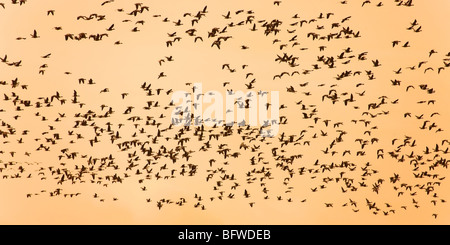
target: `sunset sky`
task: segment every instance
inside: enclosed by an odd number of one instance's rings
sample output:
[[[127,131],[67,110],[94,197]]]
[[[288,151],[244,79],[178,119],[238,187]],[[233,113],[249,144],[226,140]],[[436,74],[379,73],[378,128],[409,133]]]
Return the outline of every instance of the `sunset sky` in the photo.
[[[440,165],[430,167],[440,159],[447,161],[450,136],[449,119],[450,63],[449,0],[426,1],[413,0],[410,7],[393,0],[373,1],[362,6],[364,0],[324,0],[318,1],[282,0],[279,6],[267,0],[194,1],[140,1],[141,5],[125,0],[103,1],[99,0],[81,1],[29,0],[22,5],[5,2],[5,8],[0,7],[0,58],[8,57],[0,66],[0,134],[0,159],[0,224],[450,224],[448,169]],[[205,139],[199,141],[194,126],[180,134],[181,127],[169,128],[172,109],[170,92],[181,91],[192,92],[193,83],[201,83],[204,93],[213,90],[225,96],[228,91],[280,92],[280,116],[288,121],[280,125],[278,134],[271,138],[257,137],[259,126],[246,138],[241,136],[252,131],[234,126],[232,135],[225,137],[223,127],[205,127]],[[137,147],[126,149],[118,144],[132,141],[146,144],[154,150],[151,157]],[[179,154],[175,163],[168,156],[153,157],[163,147]],[[78,174],[81,166],[93,167],[72,183],[67,173]],[[198,166],[196,175],[180,175],[181,169],[192,164]],[[280,20],[279,33],[264,33],[268,24]],[[190,156],[189,161],[182,156],[179,137],[189,137],[184,145]],[[99,167],[102,158],[110,160],[119,168]],[[275,59],[284,55],[296,57],[292,65]],[[240,155],[226,158],[219,151],[225,148]],[[333,57],[335,67],[331,68],[319,59]],[[343,162],[353,163],[350,167],[325,169]],[[116,174],[125,181],[118,183],[105,179]],[[372,188],[380,179],[384,180],[377,195]],[[343,177],[353,180],[354,189],[345,186]],[[220,48],[211,45],[220,37],[230,38],[221,41]],[[285,162],[280,155],[297,158],[291,163]],[[157,203],[163,199],[171,201],[159,209]],[[207,151],[200,150],[209,139],[211,146]],[[153,170],[148,175],[143,167],[148,163]],[[429,177],[419,178],[414,176],[426,171]],[[299,143],[282,144],[291,137]],[[225,175],[235,175],[235,180],[221,179]],[[208,37],[214,28],[219,28],[215,37]],[[392,184],[391,177],[400,175],[400,180]],[[220,134],[219,140],[209,138],[210,134]],[[97,34],[106,34],[98,42],[94,39]],[[380,210],[369,209],[368,200]],[[326,36],[332,33],[341,33],[339,38]],[[20,85],[13,87],[11,82],[17,78]],[[100,160],[89,166],[89,158]],[[434,189],[428,194],[424,191],[429,185]],[[75,40],[84,32],[88,38]],[[115,113],[100,118],[110,109]],[[76,127],[84,118],[87,125]],[[119,131],[121,138],[110,141]],[[337,79],[345,71],[351,75]],[[145,83],[152,96],[141,87]],[[20,102],[31,101],[29,108]],[[335,142],[341,134],[344,142]],[[202,13],[198,23],[191,23]],[[247,87],[254,78],[254,88]],[[78,101],[72,102],[75,90]],[[39,38],[31,37],[35,29]],[[182,200],[186,201],[181,207],[176,203]],[[167,178],[156,179],[156,173]],[[76,158],[67,157],[76,151]],[[291,85],[296,93],[287,91]],[[283,71],[288,74],[276,79]],[[66,180],[58,185],[63,175]],[[135,174],[138,169],[144,174]]]

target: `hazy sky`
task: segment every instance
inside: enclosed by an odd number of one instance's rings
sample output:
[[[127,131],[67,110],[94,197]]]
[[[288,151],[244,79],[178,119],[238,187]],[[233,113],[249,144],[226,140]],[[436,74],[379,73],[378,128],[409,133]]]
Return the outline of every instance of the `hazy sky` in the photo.
[[[0,132],[16,132],[0,139],[0,163],[15,163],[1,168],[0,191],[0,223],[5,224],[449,224],[450,214],[446,201],[450,193],[447,182],[447,169],[440,166],[433,170],[428,166],[448,154],[444,151],[449,145],[442,141],[450,138],[448,99],[450,68],[444,65],[450,63],[449,0],[413,1],[413,6],[397,6],[397,1],[373,1],[362,6],[363,0],[347,0],[344,5],[338,0],[309,1],[283,0],[279,6],[270,1],[140,1],[142,5],[120,0],[102,5],[103,1],[82,1],[30,0],[22,5],[7,3],[0,10],[0,58],[7,56],[7,62],[0,62],[0,95]],[[277,137],[249,140],[236,133],[211,142],[212,148],[207,151],[199,150],[208,139],[199,142],[192,129],[186,146],[193,151],[188,161],[179,154],[176,164],[166,157],[151,160],[153,169],[150,180],[134,173],[148,163],[148,158],[138,148],[122,151],[117,144],[131,141],[146,142],[156,152],[163,146],[174,150],[180,144],[176,136],[179,128],[164,131],[157,142],[152,142],[158,131],[169,127],[172,108],[167,109],[171,98],[169,91],[191,91],[193,83],[201,83],[204,92],[214,90],[226,95],[227,90],[254,91],[280,91],[280,115],[288,121],[281,125]],[[51,170],[75,172],[91,158],[106,158],[111,154],[120,169],[92,170],[85,174],[83,182],[57,184],[62,175]],[[278,153],[287,156],[301,155],[289,167],[295,173],[291,176],[279,166],[281,160],[272,154],[274,147]],[[327,166],[340,164],[344,161],[355,164],[355,171],[337,169],[323,170]],[[193,176],[179,174],[183,165],[196,164],[199,172]],[[267,24],[280,20],[279,33],[265,35]],[[225,157],[216,151],[224,147],[241,154],[237,157]],[[108,125],[122,136],[112,144],[106,129]],[[125,178],[123,184],[112,183],[104,178],[117,174]],[[92,112],[86,126],[74,127],[88,111]],[[296,57],[294,66],[276,59],[285,55]],[[283,145],[279,138],[291,136],[300,143]],[[354,180],[355,191],[345,187],[343,176]],[[78,38],[81,32],[93,37],[80,40],[64,39],[67,34]],[[437,175],[434,179],[413,177],[423,171]],[[206,5],[208,9],[192,27],[192,20]],[[384,180],[377,195],[371,188],[380,179]],[[366,199],[380,208],[376,215],[368,207]],[[47,107],[44,100],[57,94],[61,96]],[[219,37],[231,37],[222,41],[219,49],[211,44]],[[158,210],[157,203],[162,199],[174,201]],[[335,68],[330,68],[321,59],[334,58]],[[140,87],[144,83],[150,86],[154,95],[150,96]],[[409,163],[412,158],[424,163],[417,169]],[[235,174],[236,180],[220,180],[225,174]],[[389,151],[402,157],[406,159],[403,163],[391,157]],[[434,187],[433,193],[427,195],[421,185]],[[110,109],[115,112],[109,118],[98,118]],[[31,100],[30,108],[13,102]],[[330,33],[341,33],[340,38],[326,39]],[[389,182],[395,173],[401,176],[397,183]],[[330,146],[343,133],[344,142]],[[208,38],[214,27],[223,32]],[[130,158],[137,167],[126,171]],[[250,164],[253,157],[264,157],[255,165]],[[157,171],[162,176],[177,176],[155,180]],[[20,86],[13,88],[10,83],[17,78]],[[155,119],[161,126],[145,125]],[[269,168],[273,178],[263,178]],[[62,195],[50,196],[59,187]],[[75,89],[79,101],[72,104]],[[387,102],[378,108],[368,108],[381,102]],[[182,199],[187,201],[182,207],[175,204]],[[214,135],[222,130],[208,127]],[[351,72],[349,76],[337,79],[344,72]],[[75,160],[66,156],[77,151]],[[108,34],[96,42],[97,34]],[[281,78],[273,78],[283,72],[289,73]],[[339,96],[335,104],[330,100],[334,95]],[[91,147],[90,140],[94,140],[97,132],[97,142]],[[248,84],[254,79],[254,87],[248,90]],[[242,142],[249,146],[247,150],[240,148]],[[79,78],[85,78],[86,84],[79,84]],[[57,133],[61,139],[51,143]],[[432,152],[437,143],[441,151]],[[41,144],[50,150],[38,150]],[[39,38],[31,37],[35,29]],[[353,30],[348,36],[342,30]],[[244,196],[245,190],[250,193],[249,199]],[[304,166],[306,174],[298,174]],[[325,38],[312,40],[313,35]],[[344,104],[353,95],[354,101]],[[287,91],[291,85],[296,93]],[[425,155],[427,146],[432,153]],[[378,157],[381,148],[384,158]],[[132,106],[131,113],[123,113]],[[382,65],[374,66],[376,59]],[[91,78],[96,84],[87,84]],[[216,159],[211,168],[210,159]],[[11,178],[18,173],[21,178]],[[352,207],[350,200],[358,203]],[[163,72],[166,77],[157,78]],[[233,190],[235,183],[241,185]]]

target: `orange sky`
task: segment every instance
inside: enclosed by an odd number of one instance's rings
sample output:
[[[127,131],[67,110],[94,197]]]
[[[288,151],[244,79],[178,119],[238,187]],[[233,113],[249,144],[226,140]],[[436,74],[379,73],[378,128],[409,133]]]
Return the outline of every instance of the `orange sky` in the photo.
[[[102,1],[83,1],[29,0],[22,6],[6,3],[4,9],[0,8],[0,57],[7,55],[8,62],[0,62],[0,81],[6,81],[7,85],[0,85],[0,121],[13,126],[16,133],[0,140],[0,163],[15,162],[0,173],[5,178],[0,180],[0,223],[5,224],[449,224],[450,214],[446,201],[450,194],[446,178],[434,185],[437,196],[428,195],[421,189],[406,190],[401,185],[425,185],[439,180],[430,178],[418,179],[412,174],[427,171],[441,178],[447,176],[447,169],[439,167],[432,171],[427,167],[440,157],[447,158],[445,153],[423,155],[425,148],[433,149],[437,143],[443,151],[449,145],[441,141],[450,138],[448,99],[450,67],[437,72],[448,60],[450,37],[447,21],[450,5],[447,0],[414,1],[414,7],[396,6],[395,1],[384,1],[380,8],[375,1],[362,7],[362,0],[341,4],[339,0],[309,1],[283,0],[278,7],[271,1],[139,1],[150,9],[136,16],[126,14],[136,9],[134,2],[119,0],[101,6]],[[170,103],[169,89],[191,91],[187,83],[202,83],[203,91],[217,90],[225,95],[227,89],[247,91],[246,86],[254,77],[256,81],[254,91],[280,91],[280,102],[288,108],[280,110],[280,115],[288,118],[288,123],[281,125],[278,137],[249,141],[236,134],[212,142],[212,149],[204,152],[198,150],[205,142],[198,142],[191,131],[187,149],[195,150],[188,162],[180,156],[176,163],[164,158],[155,161],[151,179],[138,183],[145,175],[135,176],[136,167],[122,184],[90,181],[90,173],[84,176],[85,182],[72,184],[68,181],[58,186],[57,174],[52,175],[48,167],[65,169],[76,172],[75,168],[87,164],[88,157],[103,158],[112,154],[119,169],[95,170],[97,177],[117,173],[123,176],[133,150],[121,151],[116,143],[136,140],[143,143],[169,125],[171,109],[163,109]],[[94,126],[74,128],[77,114],[91,110],[98,115],[104,114],[101,104],[116,111],[108,118],[95,118],[96,127],[105,128],[108,121],[123,136],[112,145],[108,133],[99,134],[100,142],[91,147],[88,140],[95,138]],[[336,184],[334,179],[340,175],[341,169],[322,172],[321,164],[339,164],[344,160],[356,164],[356,171],[343,170],[347,178],[353,178],[358,190],[342,192],[343,180]],[[211,29],[245,21],[249,15],[253,16],[257,31],[251,31],[253,24],[230,27],[218,36],[233,36],[229,40],[223,41],[220,49],[210,46],[216,38],[207,38]],[[307,35],[312,32],[322,35],[340,31],[344,26],[360,33],[361,37],[314,41]],[[281,161],[271,155],[276,146],[278,154],[289,156],[302,154],[290,167],[296,172],[292,178],[276,164]],[[170,140],[161,139],[149,144],[156,152],[160,147],[175,148],[179,140],[174,139],[179,127],[162,133]],[[223,175],[219,171],[206,183],[207,175],[220,168],[236,175],[236,181],[226,180],[218,191],[213,188]],[[35,108],[35,102],[57,93],[68,101],[63,105],[56,101],[49,107]],[[407,159],[404,163],[388,156],[404,141],[406,135],[416,142],[417,146],[406,146],[398,153]],[[102,40],[64,40],[64,34],[107,34]],[[264,175],[254,173],[255,181],[247,184],[247,172],[270,167],[273,179],[258,180]],[[279,34],[264,35],[264,23],[277,19],[282,22]],[[280,135],[299,137],[302,130],[307,130],[299,144],[281,147]],[[198,173],[191,177],[178,175],[182,164],[198,164]],[[337,151],[334,156],[322,153],[339,134],[338,130],[345,130],[344,141],[328,151]],[[241,153],[238,158],[224,158],[216,152],[220,144],[226,144],[232,151]],[[425,156],[419,170],[413,171],[407,156],[412,153]],[[284,53],[298,57],[296,68],[274,60]],[[17,112],[12,100],[18,94],[20,100],[31,100],[33,106]],[[154,90],[163,89],[160,96],[149,96],[139,87],[145,82]],[[331,69],[316,59],[322,55],[336,58],[335,67]],[[94,13],[105,16],[105,20],[77,20],[77,16],[89,16]],[[362,180],[361,175],[367,161],[376,172]],[[192,27],[190,20],[207,5],[207,13]],[[175,33],[182,40],[167,48],[168,34]],[[368,104],[381,102],[380,96],[386,96],[386,104],[377,109],[368,110]],[[176,178],[155,180],[155,174],[170,175],[170,169],[176,169]],[[160,129],[145,124],[147,116],[156,118],[161,124]],[[382,209],[375,216],[366,204],[367,198]],[[185,32],[194,27],[204,42],[196,41]],[[302,112],[312,112],[316,107],[317,122],[303,118]],[[379,179],[385,180],[378,195],[372,191],[372,185]],[[140,159],[135,162],[141,170],[147,162],[145,156],[136,148]],[[335,93],[340,96],[336,105],[321,96]],[[58,132],[62,138],[54,145],[44,142]],[[423,31],[406,30],[416,18]],[[284,71],[301,73],[279,79],[272,78]],[[157,202],[167,198],[174,202],[158,210]],[[251,165],[250,160],[260,152],[264,159],[256,165]],[[75,89],[84,106],[70,102]],[[10,82],[15,78],[28,89],[12,88]],[[260,145],[257,151],[238,149],[242,142],[252,147]],[[301,167],[320,170],[316,173],[297,174]],[[431,130],[420,128],[426,119],[437,127]],[[79,78],[93,79],[96,85],[78,84]],[[79,152],[77,159],[67,159],[62,152]],[[160,106],[144,111],[148,101],[158,102]],[[352,76],[337,80],[336,75],[351,70]],[[400,181],[394,184],[388,182],[395,173],[401,175]],[[53,197],[48,194],[61,187],[63,195]],[[40,144],[49,145],[50,151],[36,151]],[[357,100],[345,106],[343,101],[351,95]],[[369,144],[362,149],[356,139],[368,140]],[[349,46],[352,50],[342,59],[336,59]],[[430,94],[418,87],[425,84],[435,92]],[[25,168],[20,178],[10,178],[19,171],[19,166]],[[377,159],[377,149],[384,149],[384,159]],[[84,140],[68,134],[68,130],[83,135]],[[180,207],[174,203],[185,197],[187,203]],[[363,122],[352,123],[360,118],[371,122],[366,128]],[[133,116],[142,117],[143,121],[133,122],[128,119]],[[299,45],[292,47],[292,39],[296,34]],[[134,107],[131,114],[123,114],[129,105]],[[366,74],[370,70],[376,78],[370,81]],[[401,80],[401,86],[393,86],[391,80]],[[265,186],[269,189],[267,201],[262,190]],[[21,67],[6,65],[21,60]],[[434,104],[417,104],[422,101],[436,100]],[[228,63],[236,72],[221,68]],[[288,86],[293,86],[297,93],[286,92]],[[365,52],[367,60],[358,60],[358,56]],[[372,61],[378,59],[382,66],[374,67]],[[222,201],[217,198],[222,190],[226,193]],[[47,10],[55,10],[55,16],[47,16]],[[357,201],[357,207],[351,206],[348,199]],[[365,156],[355,155],[360,149],[366,152]],[[334,178],[329,184],[322,181],[327,177]],[[250,198],[243,197],[244,189],[251,194]],[[342,156],[344,150],[352,150],[350,155]],[[212,168],[209,164],[211,158],[217,159]],[[71,198],[63,194],[82,193]],[[230,192],[236,195],[234,199],[226,198]],[[31,38],[34,29],[40,38]],[[393,48],[393,40],[399,40],[400,44]],[[235,181],[242,186],[232,190]],[[156,79],[162,71],[167,77]],[[199,202],[206,210],[193,206]],[[308,20],[303,26],[293,23]],[[333,208],[326,208],[325,203],[333,203]],[[113,23],[115,31],[106,31]],[[168,56],[173,56],[174,62],[166,61]],[[0,130],[7,131],[7,125],[1,125]],[[230,11],[231,20],[223,18]],[[370,144],[372,138],[378,139],[378,143]],[[202,196],[202,202],[195,198],[195,194]],[[402,47],[408,40],[411,48]],[[332,28],[332,23],[339,23],[340,27]],[[325,127],[324,120],[330,120],[330,125]],[[295,103],[301,101],[307,110]],[[339,121],[343,126],[332,128]],[[160,170],[165,163],[169,170]],[[402,74],[393,73],[401,67]],[[3,101],[4,94],[12,99]],[[409,84],[415,87],[405,92]],[[396,213],[384,213],[394,208]],[[175,26],[179,19],[184,25]],[[280,44],[288,45],[280,51]],[[110,92],[100,93],[105,87]],[[41,57],[51,53],[47,60]],[[129,94],[123,100],[121,93]],[[438,52],[429,56],[432,49]],[[243,44],[250,49],[240,49]],[[326,13],[333,13],[327,20]],[[368,187],[359,186],[363,181]],[[313,69],[316,63],[321,69]],[[300,19],[292,18],[297,13]],[[139,32],[131,31],[136,26]],[[319,159],[319,166],[313,165]]]

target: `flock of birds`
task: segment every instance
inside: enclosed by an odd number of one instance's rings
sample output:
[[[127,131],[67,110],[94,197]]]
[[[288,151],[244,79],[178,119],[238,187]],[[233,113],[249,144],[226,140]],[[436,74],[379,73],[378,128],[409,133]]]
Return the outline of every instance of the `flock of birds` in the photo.
[[[162,210],[168,205],[189,206],[206,210],[216,202],[231,199],[247,199],[249,207],[258,208],[258,203],[273,200],[298,205],[314,198],[314,193],[330,191],[336,195],[345,195],[348,201],[342,203],[331,200],[324,201],[323,208],[345,207],[355,212],[363,211],[385,216],[425,206],[440,206],[447,201],[438,192],[445,183],[450,141],[446,126],[439,119],[443,112],[434,110],[436,87],[432,82],[415,83],[401,79],[402,73],[443,75],[450,70],[450,51],[431,49],[424,51],[428,59],[390,69],[373,53],[346,46],[336,53],[332,46],[364,41],[364,31],[352,27],[352,16],[340,16],[336,13],[317,13],[316,18],[305,18],[299,13],[284,19],[260,19],[256,11],[248,9],[226,10],[220,17],[228,24],[207,29],[196,29],[200,24],[215,25],[208,22],[212,6],[205,6],[174,19],[152,11],[152,6],[138,3],[119,5],[115,0],[98,3],[102,8],[122,14],[122,20],[109,19],[108,14],[93,13],[73,17],[75,22],[104,22],[104,29],[96,33],[73,33],[66,31],[64,26],[56,26],[52,29],[65,42],[99,41],[114,48],[118,45],[127,45],[127,39],[111,39],[119,27],[115,21],[129,23],[131,35],[144,31],[143,27],[154,21],[163,22],[167,28],[165,43],[161,43],[161,49],[167,49],[167,57],[154,57],[155,67],[161,68],[177,61],[178,55],[169,53],[173,47],[189,42],[224,52],[233,48],[245,52],[252,49],[252,43],[235,46],[238,31],[255,33],[261,42],[270,42],[273,48],[273,71],[282,66],[283,71],[274,73],[270,78],[261,78],[250,64],[242,64],[238,61],[225,63],[216,71],[236,78],[232,81],[223,81],[218,87],[232,94],[234,89],[261,91],[260,83],[276,83],[281,95],[279,134],[263,138],[258,132],[269,125],[253,126],[236,124],[232,126],[172,126],[169,114],[175,109],[182,115],[186,109],[176,105],[170,98],[175,90],[166,84],[175,83],[168,71],[158,71],[149,81],[127,81],[127,86],[136,86],[147,99],[143,101],[132,100],[140,95],[123,92],[116,94],[107,86],[108,82],[96,79],[94,74],[78,78],[70,71],[63,71],[72,93],[57,92],[45,94],[37,98],[27,97],[27,91],[36,86],[32,81],[24,82],[19,72],[13,80],[0,77],[0,90],[3,95],[0,104],[0,181],[13,183],[18,179],[34,179],[55,184],[53,189],[44,189],[39,193],[24,193],[27,199],[45,195],[52,198],[76,198],[90,196],[102,202],[111,201],[100,193],[67,192],[65,187],[88,184],[107,188],[131,182],[145,194],[155,181],[170,185],[177,179],[201,179],[207,191],[185,190],[193,193],[177,198],[143,196],[142,200]],[[380,130],[399,116],[420,133],[430,138],[426,141],[415,135],[394,138]],[[10,54],[1,54],[0,69],[16,69],[30,64],[16,57],[12,49]],[[361,8],[392,6],[400,8],[414,7],[413,0],[388,2],[361,1]],[[95,91],[121,101],[121,106],[113,106],[102,100],[98,105],[87,101],[86,91]],[[406,21],[405,30],[419,36],[425,28],[418,19]],[[53,52],[41,55],[42,64],[36,73],[40,77],[47,75]],[[28,35],[15,37],[15,42],[31,42],[44,36],[37,28]],[[13,1],[9,4],[0,2],[0,15],[14,5],[27,6],[27,0]],[[399,48],[410,48],[413,44],[407,40],[392,40],[392,52]],[[381,84],[402,95],[397,98],[375,89],[373,84]],[[21,122],[44,122],[48,127],[28,129]],[[310,77],[326,71],[337,75],[316,81]],[[48,162],[34,162],[33,155],[46,154]],[[308,51],[318,58],[309,62],[301,56]],[[244,98],[238,105],[248,109],[252,98]],[[58,9],[50,9],[45,13],[49,19],[58,15]],[[390,81],[376,77],[388,69]],[[284,1],[274,1],[270,8],[282,8]],[[182,85],[191,91],[196,90],[190,81]],[[339,111],[346,115],[332,116],[328,110]],[[120,192],[110,200],[120,202]],[[350,1],[336,2],[344,7]],[[78,150],[80,145],[93,150]],[[429,215],[437,219],[438,212]],[[406,99],[415,101],[410,106]],[[29,160],[18,161],[19,156]],[[389,163],[388,168],[380,163]]]

